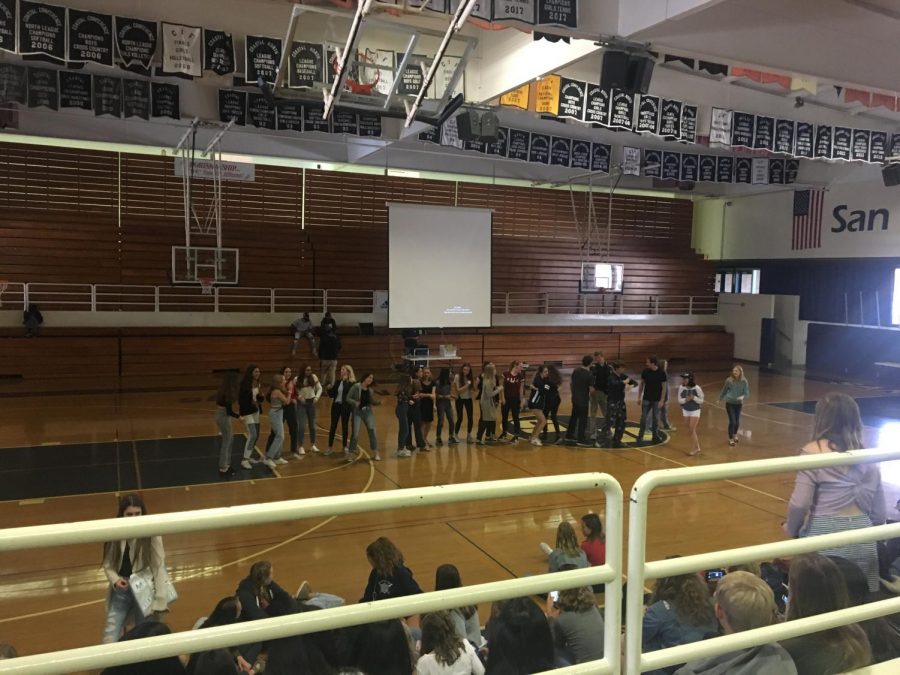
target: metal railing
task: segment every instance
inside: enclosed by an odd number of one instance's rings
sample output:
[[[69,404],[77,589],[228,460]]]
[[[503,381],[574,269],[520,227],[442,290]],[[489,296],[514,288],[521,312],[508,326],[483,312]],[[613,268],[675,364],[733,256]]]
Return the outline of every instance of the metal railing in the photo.
[[[151,312],[185,311],[208,312],[298,313],[302,311],[369,314],[377,310],[375,306],[377,291],[357,289],[306,289],[215,286],[207,296],[196,286],[155,286],[120,284],[10,283],[0,298],[4,308],[24,309],[29,303],[35,303],[43,310],[58,310],[97,312],[118,311]],[[499,291],[492,294],[492,312],[498,314],[648,315],[712,315],[717,313],[717,296],[685,296],[559,293],[533,291]]]
[[[855,543],[871,542],[900,536],[900,523],[784,541],[648,562],[645,557],[649,498],[655,488],[719,480],[900,459],[900,450],[860,450],[842,453],[828,453],[675,469],[651,471],[640,476],[633,486],[630,498],[626,612],[627,627],[624,668],[625,675],[630,675],[793,637],[890,614],[900,611],[900,597],[797,620],[642,654],[642,612],[645,581],[737,564],[765,561],[778,557],[797,555]]]
[[[616,675],[620,670],[620,627],[621,623],[623,492],[616,479],[604,473],[583,473],[379,492],[360,495],[347,495],[209,509],[196,511],[26,527],[0,530],[0,552],[99,542],[218,529],[394,509],[574,491],[601,490],[605,498],[607,542],[606,563],[601,566],[475,585],[456,589],[323,610],[113,644],[91,646],[0,661],[0,674],[43,675],[89,670],[274,639],[434,611],[564,589],[606,584],[604,659],[590,663],[590,673]]]

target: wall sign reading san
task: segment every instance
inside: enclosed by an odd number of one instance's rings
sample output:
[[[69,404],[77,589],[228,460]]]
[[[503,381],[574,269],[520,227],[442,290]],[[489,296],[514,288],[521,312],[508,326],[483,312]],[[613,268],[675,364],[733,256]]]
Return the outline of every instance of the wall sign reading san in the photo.
[[[835,233],[848,232],[860,232],[883,231],[888,230],[890,214],[888,209],[884,208],[850,210],[848,204],[841,204],[834,207],[832,214],[834,221],[830,230]]]

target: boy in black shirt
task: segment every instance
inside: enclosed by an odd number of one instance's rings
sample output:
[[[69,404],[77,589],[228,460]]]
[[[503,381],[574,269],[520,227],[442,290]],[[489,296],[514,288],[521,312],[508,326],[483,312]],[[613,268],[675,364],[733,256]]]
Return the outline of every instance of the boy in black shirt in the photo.
[[[641,414],[639,430],[637,441],[641,445],[649,417],[652,435],[652,441],[657,443],[662,440],[659,434],[659,417],[661,404],[663,400],[663,388],[667,383],[666,373],[659,367],[657,357],[653,356],[647,358],[645,368],[642,372],[640,388],[638,397],[641,402]]]
[[[626,417],[626,406],[625,402],[626,386],[637,386],[637,382],[630,378],[624,373],[625,365],[620,360],[612,363],[611,373],[607,382],[607,413],[603,430],[603,435],[608,435],[613,428],[611,447],[617,448],[624,447],[621,442],[624,432]]]
[[[608,365],[602,352],[594,352],[594,363],[591,370],[594,376],[594,383],[590,401],[588,434],[589,438],[595,441],[599,441],[602,434],[599,433],[598,415],[605,418],[607,414],[607,383],[612,372],[612,368]],[[604,419],[603,429],[608,429]]]

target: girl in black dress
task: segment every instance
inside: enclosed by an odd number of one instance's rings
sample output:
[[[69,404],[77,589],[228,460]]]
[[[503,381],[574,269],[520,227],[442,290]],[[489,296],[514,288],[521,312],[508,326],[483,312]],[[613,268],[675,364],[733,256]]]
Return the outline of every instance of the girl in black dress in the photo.
[[[547,383],[548,370],[547,366],[541,366],[538,370],[530,386],[530,394],[528,402],[529,409],[535,414],[536,422],[532,431],[529,441],[532,445],[538,446],[542,445],[541,434],[546,423],[546,418],[544,413],[545,403],[547,392]]]
[[[432,424],[434,420],[435,389],[436,385],[429,368],[424,368],[421,384],[421,395],[419,401],[423,434],[427,447],[434,447],[429,438]]]

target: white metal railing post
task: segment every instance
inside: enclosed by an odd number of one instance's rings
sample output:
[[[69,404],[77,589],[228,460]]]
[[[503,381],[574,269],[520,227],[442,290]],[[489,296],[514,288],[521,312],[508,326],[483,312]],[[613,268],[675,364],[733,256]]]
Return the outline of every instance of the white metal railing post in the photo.
[[[543,296],[544,312],[542,313],[549,314],[550,312],[550,300],[549,293],[545,292],[542,294]]]
[[[26,282],[23,286],[23,311],[27,310],[29,303],[29,290],[30,284]]]
[[[322,311],[327,313],[328,309],[328,289],[324,289],[322,293],[322,303],[323,307]]]
[[[581,296],[582,302],[581,312],[582,314],[586,314],[588,313],[587,302],[587,296],[586,294]]]
[[[269,297],[270,313],[275,313],[276,309],[276,289],[272,287],[269,291]]]
[[[637,675],[646,670],[652,670],[702,657],[769,641],[763,640],[745,644],[746,640],[766,634],[767,628],[714,639],[727,641],[729,647],[713,647],[706,641],[663,650],[646,655],[642,653],[643,588],[647,580],[724,566],[816,551],[838,545],[900,536],[900,524],[884,525],[845,532],[764,544],[652,562],[646,562],[647,513],[649,499],[654,488],[838,466],[896,460],[900,459],[900,449],[876,449],[780,458],[652,471],[639,476],[631,491],[629,511],[629,538],[627,568],[626,629],[623,675]],[[812,627],[829,614],[770,627],[796,635],[814,632],[824,628]],[[884,603],[895,603],[900,610],[900,597]]]
[[[659,313],[659,296],[654,296],[653,299],[653,314],[658,315]]]
[[[219,308],[219,287],[213,286],[213,311],[218,314]]]
[[[688,315],[693,315],[693,303],[694,297],[692,296],[688,296]]]
[[[510,311],[510,294],[508,290],[504,295],[504,313],[509,315]]]
[[[154,309],[153,311],[157,313],[160,312],[160,287],[155,285],[154,290]]]
[[[92,313],[97,311],[96,285],[91,283],[90,288],[90,304],[91,308],[90,310]]]

